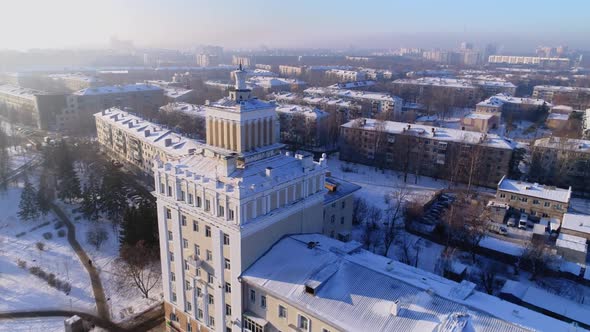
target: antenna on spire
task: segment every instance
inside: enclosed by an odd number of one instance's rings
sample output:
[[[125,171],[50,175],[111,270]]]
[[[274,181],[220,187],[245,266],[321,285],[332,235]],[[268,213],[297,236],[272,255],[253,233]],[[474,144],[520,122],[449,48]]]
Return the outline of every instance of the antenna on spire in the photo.
[[[242,69],[242,63],[240,60],[239,67],[240,72]]]

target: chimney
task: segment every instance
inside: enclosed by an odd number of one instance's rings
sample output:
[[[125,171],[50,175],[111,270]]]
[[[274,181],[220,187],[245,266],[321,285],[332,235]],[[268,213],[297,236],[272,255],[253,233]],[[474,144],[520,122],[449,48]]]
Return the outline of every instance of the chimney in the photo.
[[[191,155],[195,153],[196,151],[196,149],[194,148],[192,148],[188,150],[188,153]]]
[[[401,305],[400,300],[396,300],[392,305],[392,306],[390,311],[392,315],[397,317],[399,314],[400,308],[401,310]]]
[[[165,138],[165,147],[170,147],[168,146],[172,145],[172,140],[171,138],[167,138],[166,140]]]
[[[266,167],[265,172],[266,176],[268,177],[272,177],[273,173],[273,168],[271,167]]]
[[[144,132],[144,136],[147,137],[149,137],[151,133],[150,134],[150,130],[145,130]]]

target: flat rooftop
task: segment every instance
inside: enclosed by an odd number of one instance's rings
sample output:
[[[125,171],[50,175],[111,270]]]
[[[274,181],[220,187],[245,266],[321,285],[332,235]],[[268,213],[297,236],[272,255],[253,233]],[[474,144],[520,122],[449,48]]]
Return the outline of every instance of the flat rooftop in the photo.
[[[467,281],[457,283],[439,276],[361,249],[361,244],[353,241],[344,243],[319,234],[291,235],[276,243],[270,250],[243,273],[242,278],[248,284],[260,288],[301,311],[307,312],[343,331],[440,331],[569,331],[572,325],[474,290],[475,285]],[[306,293],[306,287],[314,287],[314,294]],[[391,314],[395,305],[399,310],[396,314]]]
[[[590,140],[573,139],[569,138],[555,137],[548,137],[535,140],[534,146],[548,148],[561,149],[576,152],[583,152],[585,153],[590,152]]]
[[[46,93],[42,91],[31,89],[9,84],[0,85],[0,94],[10,95],[12,96],[19,97],[25,99],[34,100],[34,95],[42,95]]]
[[[158,86],[146,84],[130,84],[126,85],[105,86],[101,87],[93,87],[80,90],[73,94],[83,96],[96,95],[113,94],[122,93],[141,92],[162,91],[162,89]]]
[[[524,195],[532,197],[564,203],[569,203],[571,196],[571,189],[565,189],[549,186],[541,185],[536,183],[532,183],[504,178],[498,183],[498,190]]]
[[[565,213],[563,217],[561,225],[562,229],[566,229],[582,233],[590,234],[590,215],[586,215],[577,213]]]
[[[514,147],[513,142],[503,138],[494,134],[487,134],[478,132],[430,126],[426,125],[412,124],[400,122],[384,121],[383,129],[388,133],[413,135],[425,137],[440,141],[444,141],[459,142],[473,144],[479,144],[491,147],[512,150]],[[376,130],[378,121],[374,119],[363,118],[363,119],[356,119],[342,125],[342,127],[349,128],[358,128],[364,130]],[[362,123],[356,122],[360,120]]]
[[[535,105],[540,106],[545,104],[546,106],[551,107],[552,105],[544,100],[536,98],[514,97],[508,94],[500,93],[489,98],[483,101],[478,103],[477,106],[501,106],[506,103],[517,104],[522,104]]]

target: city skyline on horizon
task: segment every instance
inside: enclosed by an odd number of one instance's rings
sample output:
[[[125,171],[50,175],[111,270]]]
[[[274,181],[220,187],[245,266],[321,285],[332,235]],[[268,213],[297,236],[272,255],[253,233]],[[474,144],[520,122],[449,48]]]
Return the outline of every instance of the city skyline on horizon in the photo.
[[[554,4],[550,1],[524,1],[516,3],[500,2],[488,7],[460,0],[442,3],[426,0],[415,3],[357,3],[350,1],[315,3],[305,0],[297,3],[298,9],[288,11],[283,2],[266,4],[259,0],[251,0],[247,9],[233,10],[237,4],[229,1],[220,3],[174,0],[163,6],[155,0],[118,2],[113,0],[91,3],[60,0],[49,3],[26,0],[4,5],[12,14],[0,23],[2,48],[14,50],[80,48],[104,48],[112,36],[122,40],[131,40],[138,47],[174,48],[179,49],[193,47],[200,44],[213,44],[232,49],[256,49],[263,45],[272,48],[390,49],[401,47],[444,48],[456,48],[461,41],[472,41],[478,49],[489,43],[502,45],[507,52],[532,52],[537,45],[567,45],[572,49],[590,49],[590,42],[585,38],[590,32],[590,25],[585,24],[583,14],[588,4],[574,3],[580,10],[571,10],[572,6]],[[36,22],[30,28],[23,24],[27,19]],[[33,6],[37,8],[33,13],[27,9]],[[41,26],[45,29],[32,28]]]

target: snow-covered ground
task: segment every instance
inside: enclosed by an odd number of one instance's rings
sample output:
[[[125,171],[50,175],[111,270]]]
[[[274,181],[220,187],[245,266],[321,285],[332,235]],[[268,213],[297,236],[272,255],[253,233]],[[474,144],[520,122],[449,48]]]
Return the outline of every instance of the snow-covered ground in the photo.
[[[66,204],[60,202],[59,204],[75,225],[76,229],[76,237],[78,241],[92,260],[94,266],[98,269],[106,296],[111,310],[112,318],[115,321],[120,321],[135,313],[143,311],[161,299],[162,293],[161,283],[151,291],[150,295],[151,299],[145,299],[135,288],[129,289],[123,289],[117,285],[116,274],[117,273],[116,262],[119,252],[119,237],[118,230],[113,228],[111,223],[108,220],[90,221],[86,219],[79,213],[71,212],[78,206],[74,204]],[[108,238],[98,249],[87,241],[87,232],[91,231],[96,228],[103,228],[108,234]]]
[[[17,169],[28,162],[34,158],[37,154],[32,151],[29,151],[24,148],[20,147],[13,147],[8,150],[10,157],[10,169],[14,170]]]
[[[54,308],[65,309],[73,308],[83,310],[94,310],[95,303],[88,274],[67,241],[66,237],[59,237],[54,226],[57,218],[51,214],[34,221],[23,222],[17,217],[18,207],[20,201],[21,187],[12,187],[0,193],[0,259],[0,311],[21,310],[50,309]],[[43,280],[29,273],[29,271],[18,266],[17,260],[26,261],[27,268],[37,266],[49,273],[53,273],[59,279],[69,282],[72,287],[71,293],[67,294],[50,286]],[[45,221],[50,221],[49,225],[30,231],[34,227]],[[42,251],[36,248],[36,242],[42,242],[45,247]],[[48,240],[43,237],[43,233],[52,233],[52,238]],[[15,236],[23,232],[27,233],[19,237]]]
[[[40,318],[14,319],[15,320],[4,320],[0,321],[0,332],[36,332],[40,331],[47,332],[64,332],[64,318],[56,317],[42,317]]]

